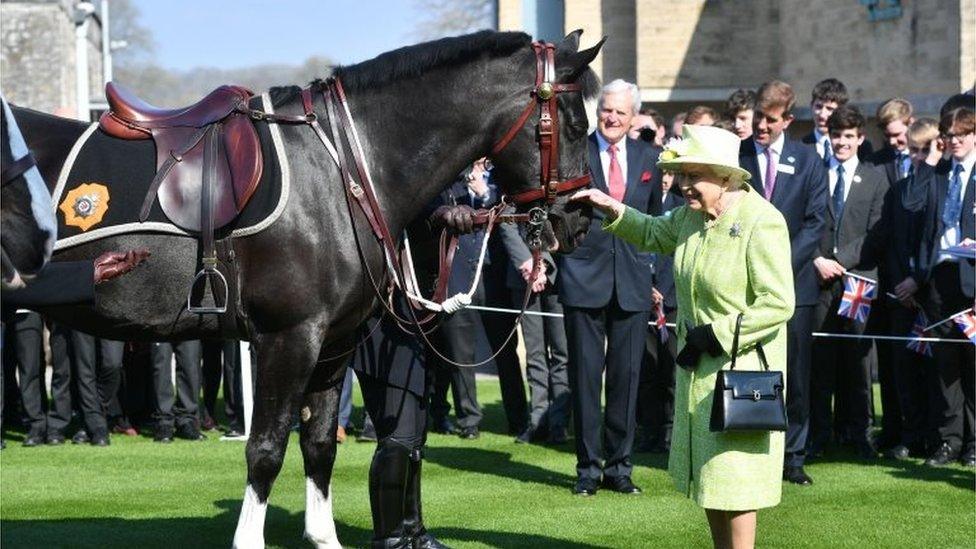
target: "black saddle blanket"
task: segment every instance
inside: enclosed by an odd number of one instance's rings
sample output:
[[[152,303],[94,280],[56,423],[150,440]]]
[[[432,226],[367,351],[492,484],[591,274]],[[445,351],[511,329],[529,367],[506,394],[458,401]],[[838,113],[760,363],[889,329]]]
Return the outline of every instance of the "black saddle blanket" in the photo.
[[[149,186],[155,174],[156,154],[154,140],[123,140],[108,135],[99,128],[87,140],[72,166],[56,205],[59,241],[73,237],[72,241],[78,243],[123,233],[159,232],[159,222],[178,230],[166,217],[156,200],[145,225],[140,223],[138,217]],[[281,171],[268,123],[255,123],[260,138],[264,165],[261,179],[256,190],[239,216],[216,233],[218,239],[236,229],[254,226],[268,217],[275,209],[281,196],[283,185]],[[261,109],[259,96],[254,106]],[[110,227],[113,231],[101,231]]]

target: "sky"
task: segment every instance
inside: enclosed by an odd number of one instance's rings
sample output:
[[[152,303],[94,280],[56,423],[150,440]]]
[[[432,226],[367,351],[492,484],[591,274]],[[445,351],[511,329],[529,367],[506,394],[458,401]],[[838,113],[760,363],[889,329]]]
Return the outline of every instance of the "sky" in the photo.
[[[156,46],[155,61],[165,68],[183,70],[198,67],[237,68],[269,63],[300,64],[310,56],[325,56],[341,64],[349,64],[372,58],[380,53],[419,41],[414,32],[423,16],[411,0],[133,0],[133,4],[140,12],[141,25],[151,29]]]

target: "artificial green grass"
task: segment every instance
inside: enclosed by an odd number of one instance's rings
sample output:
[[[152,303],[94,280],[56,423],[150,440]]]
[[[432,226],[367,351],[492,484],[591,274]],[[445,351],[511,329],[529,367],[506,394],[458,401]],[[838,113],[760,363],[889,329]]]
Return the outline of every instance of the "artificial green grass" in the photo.
[[[229,547],[244,491],[245,467],[242,443],[220,442],[212,434],[210,440],[194,443],[179,440],[170,445],[154,444],[150,438],[113,436],[111,447],[74,446],[23,448],[13,436],[0,456],[0,541],[4,548],[107,547],[148,549],[153,548]],[[505,432],[497,382],[483,379],[477,386],[486,415],[480,440],[466,441],[447,435],[430,435],[424,468],[424,520],[432,532],[452,547],[710,547],[703,511],[674,491],[665,471],[666,456],[637,453],[634,480],[645,492],[639,497],[603,492],[585,500],[571,495],[575,459],[571,442],[559,447],[515,445]],[[862,463],[841,449],[806,467],[816,483],[811,487],[785,485],[782,505],[759,513],[759,547],[974,547],[976,543],[974,508],[974,471],[957,465],[939,469],[927,468],[918,460]],[[339,538],[345,546],[367,546],[371,527],[366,478],[374,445],[350,441],[340,446],[332,485]],[[282,471],[272,493],[265,530],[268,547],[303,547],[304,476],[297,436],[293,435]]]

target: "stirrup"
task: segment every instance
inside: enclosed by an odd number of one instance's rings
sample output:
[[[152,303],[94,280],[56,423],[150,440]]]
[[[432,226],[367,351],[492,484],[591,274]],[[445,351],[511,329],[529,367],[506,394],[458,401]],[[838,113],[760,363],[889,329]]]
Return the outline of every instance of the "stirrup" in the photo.
[[[195,276],[188,293],[187,298],[187,312],[195,314],[222,314],[226,312],[229,295],[229,291],[226,279],[222,273],[216,268],[216,264],[210,265],[205,261],[205,265]],[[214,292],[214,284],[209,282],[214,274],[219,279],[223,289],[223,301],[218,301]],[[202,293],[199,306],[192,305],[192,297],[197,286],[202,279]],[[207,290],[209,286],[210,293],[213,297],[213,306],[202,305],[208,293]]]

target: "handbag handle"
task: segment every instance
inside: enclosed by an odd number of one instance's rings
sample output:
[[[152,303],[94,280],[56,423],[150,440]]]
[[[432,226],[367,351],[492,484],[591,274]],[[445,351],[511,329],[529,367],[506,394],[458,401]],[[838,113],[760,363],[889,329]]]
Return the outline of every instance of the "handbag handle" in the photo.
[[[739,336],[744,315],[744,313],[740,313],[737,317],[733,340],[733,344],[730,368],[730,370],[734,370],[736,362],[736,358],[738,353],[739,340]],[[769,371],[769,366],[761,343],[756,343],[756,349],[760,360],[760,364],[765,371]]]

